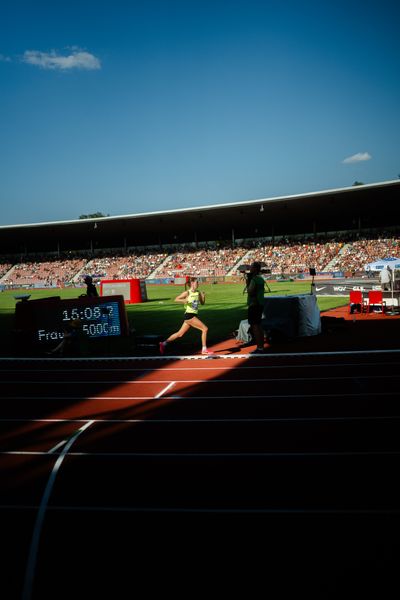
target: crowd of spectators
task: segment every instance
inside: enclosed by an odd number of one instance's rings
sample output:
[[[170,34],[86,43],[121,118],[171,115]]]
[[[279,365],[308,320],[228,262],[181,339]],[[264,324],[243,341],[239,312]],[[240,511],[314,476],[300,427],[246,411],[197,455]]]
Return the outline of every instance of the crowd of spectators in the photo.
[[[13,264],[9,262],[8,261],[8,260],[4,258],[0,258],[0,278],[2,277],[12,268]]]
[[[354,272],[362,270],[368,264],[377,260],[388,257],[400,258],[400,239],[393,237],[385,237],[387,238],[369,239],[361,239],[345,245],[341,254],[339,254],[334,266],[335,270],[347,272]]]
[[[247,248],[239,247],[234,248],[225,246],[217,249],[211,249],[207,248],[187,250],[183,252],[177,252],[173,254],[163,267],[157,274],[157,277],[164,278],[170,278],[188,275],[199,277],[208,277],[225,276],[243,257],[247,252]]]
[[[271,270],[273,274],[297,275],[303,273],[308,272],[310,267],[315,268],[319,272],[323,271],[338,254],[343,245],[342,241],[331,240],[327,241],[306,239],[300,242],[283,239],[274,244],[268,243],[261,245],[250,252],[248,257],[250,261],[259,261],[265,263],[267,269]]]
[[[80,257],[72,259],[56,259],[44,261],[37,261],[21,262],[14,265],[3,279],[2,283],[6,285],[27,286],[60,287],[70,284],[73,278],[88,261]]]
[[[197,248],[186,246],[171,247],[157,251],[153,248],[148,250],[106,251],[96,253],[95,257],[87,254],[59,256],[55,257],[43,256],[12,262],[9,257],[0,257],[0,276],[2,285],[18,287],[27,286],[59,287],[76,284],[81,285],[86,275],[91,275],[97,282],[102,279],[158,278],[162,279],[180,277],[190,275],[200,277],[216,277],[231,274],[238,274],[240,265],[244,263],[249,264],[256,260],[264,263],[273,276],[285,275],[294,276],[308,273],[310,268],[315,268],[318,273],[327,272],[362,273],[369,262],[386,257],[400,257],[400,237],[384,232],[374,238],[370,236],[353,238],[349,237],[326,238],[282,239],[274,242],[263,240],[243,240],[237,245],[211,243]]]
[[[93,259],[86,265],[85,270],[97,279],[116,279],[145,278],[149,277],[153,272],[168,256],[168,252],[157,252],[153,251],[131,252],[128,254],[122,254],[104,255]]]

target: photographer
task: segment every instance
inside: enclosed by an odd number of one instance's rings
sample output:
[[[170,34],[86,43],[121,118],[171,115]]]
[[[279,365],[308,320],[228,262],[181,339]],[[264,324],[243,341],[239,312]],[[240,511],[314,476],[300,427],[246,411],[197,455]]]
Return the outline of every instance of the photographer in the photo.
[[[257,345],[256,349],[254,352],[255,354],[264,352],[264,332],[261,324],[264,305],[264,294],[265,280],[260,276],[261,268],[261,264],[258,262],[254,262],[251,266],[246,278],[246,284],[248,312],[248,322],[254,339]]]
[[[87,275],[84,279],[84,283],[85,282],[87,287],[86,294],[87,297],[98,297],[98,294],[97,289],[93,281],[91,276]]]

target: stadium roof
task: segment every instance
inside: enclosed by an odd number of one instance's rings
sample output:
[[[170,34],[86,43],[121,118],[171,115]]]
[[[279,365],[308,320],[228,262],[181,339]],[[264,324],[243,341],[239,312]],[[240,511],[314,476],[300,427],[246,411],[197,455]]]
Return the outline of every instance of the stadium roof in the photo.
[[[185,243],[196,241],[230,240],[234,234],[235,239],[289,234],[347,230],[363,228],[381,228],[400,224],[399,204],[400,180],[380,182],[302,194],[166,211],[148,212],[108,217],[16,225],[0,226],[0,249],[2,253],[66,250]]]

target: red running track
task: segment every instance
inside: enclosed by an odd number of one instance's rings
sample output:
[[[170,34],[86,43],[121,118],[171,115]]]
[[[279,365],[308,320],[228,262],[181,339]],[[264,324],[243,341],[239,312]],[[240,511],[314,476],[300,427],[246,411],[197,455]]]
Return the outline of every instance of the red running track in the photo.
[[[301,565],[305,540],[313,539],[310,557],[315,565],[314,580],[319,586],[335,572],[331,589],[338,591],[350,563],[359,567],[385,547],[391,549],[387,564],[394,560],[400,511],[400,496],[395,475],[400,465],[399,408],[400,351],[380,352],[292,354],[245,358],[66,361],[1,361],[2,389],[0,460],[2,479],[1,518],[8,549],[6,567],[11,583],[9,597],[44,598],[54,589],[54,581],[62,581],[66,595],[80,593],[84,597],[107,584],[128,589],[133,562],[138,579],[146,573],[173,567],[172,554],[194,578],[202,544],[207,544],[207,555],[215,560],[230,556],[230,565],[251,555],[253,564],[284,552],[286,566]],[[82,579],[82,566],[90,557],[109,578]],[[264,549],[253,555],[256,539],[268,540]],[[289,550],[283,540],[291,539]],[[172,553],[172,541],[179,543]],[[322,561],[323,551],[330,559]]]

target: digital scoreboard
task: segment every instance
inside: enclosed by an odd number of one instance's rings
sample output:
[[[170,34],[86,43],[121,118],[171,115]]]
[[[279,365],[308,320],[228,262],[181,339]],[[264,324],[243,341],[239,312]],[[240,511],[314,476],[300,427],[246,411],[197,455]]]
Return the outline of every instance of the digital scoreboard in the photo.
[[[97,298],[83,296],[76,299],[69,299],[63,300],[59,297],[52,297],[35,300],[22,300],[15,305],[15,330],[29,332],[32,341],[41,344],[62,339],[64,335],[64,330],[79,321],[79,328],[83,335],[89,338],[99,338],[128,335],[128,323],[123,296],[105,296]]]

